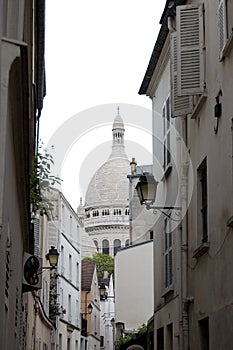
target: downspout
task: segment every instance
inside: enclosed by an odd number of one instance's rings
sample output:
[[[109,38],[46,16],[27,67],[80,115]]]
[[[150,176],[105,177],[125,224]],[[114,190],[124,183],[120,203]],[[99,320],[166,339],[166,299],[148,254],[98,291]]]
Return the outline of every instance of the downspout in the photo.
[[[187,156],[187,117],[181,117],[181,135],[185,144],[186,149],[182,151],[181,157],[181,195],[182,217],[183,217],[180,234],[181,234],[181,304],[181,315],[181,338],[182,350],[189,350],[189,325],[188,310],[190,301],[188,297],[188,220],[187,216],[188,202],[188,174],[189,166]]]

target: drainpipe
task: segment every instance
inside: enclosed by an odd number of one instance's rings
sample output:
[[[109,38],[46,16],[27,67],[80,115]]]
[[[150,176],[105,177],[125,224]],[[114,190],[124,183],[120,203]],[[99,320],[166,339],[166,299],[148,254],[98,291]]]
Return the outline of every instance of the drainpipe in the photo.
[[[181,158],[181,204],[183,213],[182,214],[183,218],[181,228],[181,279],[181,301],[180,305],[181,309],[180,311],[181,325],[181,338],[182,350],[189,350],[189,327],[188,310],[190,299],[187,297],[188,293],[188,221],[187,214],[188,192],[188,162],[187,158],[186,149],[182,151]],[[181,135],[187,148],[187,118],[182,116],[181,121]]]

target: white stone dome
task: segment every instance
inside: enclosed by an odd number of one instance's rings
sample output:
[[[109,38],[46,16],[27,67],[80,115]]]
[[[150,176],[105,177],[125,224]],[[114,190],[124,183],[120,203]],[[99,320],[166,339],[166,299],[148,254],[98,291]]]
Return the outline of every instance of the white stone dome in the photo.
[[[118,206],[125,207],[129,205],[128,198],[129,184],[127,176],[130,172],[130,162],[125,158],[119,157],[117,158],[111,158],[98,169],[91,180],[86,193],[85,203],[85,207],[91,207],[95,208],[99,207]]]
[[[124,207],[128,206],[129,183],[127,177],[130,172],[130,163],[125,153],[124,140],[124,124],[119,112],[119,107],[118,112],[114,120],[112,130],[113,140],[112,147],[112,151],[107,162],[104,163],[95,173],[91,180],[86,193],[85,204],[85,208],[91,207],[95,208],[100,207],[98,208],[109,206],[118,206]]]

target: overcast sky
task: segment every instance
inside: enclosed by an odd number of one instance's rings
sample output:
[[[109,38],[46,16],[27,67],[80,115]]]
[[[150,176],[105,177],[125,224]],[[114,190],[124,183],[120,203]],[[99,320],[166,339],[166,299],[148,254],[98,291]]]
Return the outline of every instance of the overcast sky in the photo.
[[[42,140],[46,145],[58,128],[69,119],[84,110],[105,104],[119,104],[123,119],[124,117],[124,104],[133,104],[151,109],[151,100],[147,97],[137,95],[142,81],[160,28],[159,22],[166,0],[120,0],[116,1],[108,0],[66,0],[46,0],[46,73],[47,95],[44,101],[44,107],[41,119],[40,134]],[[87,143],[92,142],[94,147],[109,139],[93,137],[85,139]],[[67,192],[67,198],[75,208],[80,194],[72,198]],[[109,116],[109,122],[112,123],[117,111]],[[91,150],[87,147],[86,158]],[[63,184],[68,181],[64,178]],[[103,135],[107,134],[103,130]]]

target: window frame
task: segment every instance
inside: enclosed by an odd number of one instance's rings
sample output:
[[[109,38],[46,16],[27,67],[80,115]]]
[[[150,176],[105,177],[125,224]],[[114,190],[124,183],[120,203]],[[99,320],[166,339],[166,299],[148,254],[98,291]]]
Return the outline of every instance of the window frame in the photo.
[[[165,290],[172,288],[173,284],[173,245],[172,228],[171,221],[169,218],[165,218],[164,221],[164,282]]]
[[[163,167],[165,172],[170,165],[171,167],[171,151],[170,153],[171,145],[171,110],[170,97],[169,95],[163,105],[162,111],[163,125]]]

